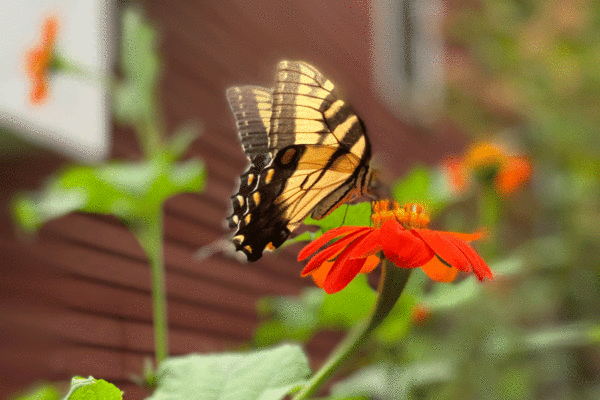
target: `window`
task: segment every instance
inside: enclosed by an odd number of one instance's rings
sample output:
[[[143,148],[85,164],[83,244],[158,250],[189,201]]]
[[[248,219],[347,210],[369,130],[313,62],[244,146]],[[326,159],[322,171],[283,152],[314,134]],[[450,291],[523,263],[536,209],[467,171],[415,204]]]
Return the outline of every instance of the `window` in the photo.
[[[386,105],[394,112],[408,122],[433,123],[437,118],[443,98],[444,66],[445,59],[442,32],[444,6],[441,0],[373,0],[371,14],[373,22],[373,52],[375,89]]]

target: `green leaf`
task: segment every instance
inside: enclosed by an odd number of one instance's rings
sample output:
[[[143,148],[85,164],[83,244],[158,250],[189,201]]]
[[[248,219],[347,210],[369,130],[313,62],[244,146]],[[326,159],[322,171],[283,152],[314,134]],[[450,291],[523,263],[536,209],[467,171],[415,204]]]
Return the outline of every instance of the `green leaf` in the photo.
[[[123,81],[116,85],[113,92],[113,105],[112,109],[116,120],[123,123],[128,122],[133,124],[141,120],[141,116],[145,113],[145,110],[149,110],[151,106],[150,97],[150,93],[148,90],[144,90],[137,84],[133,82]]]
[[[121,55],[120,59],[122,71],[128,79],[146,86],[154,85],[159,71],[159,59],[157,51],[157,36],[153,28],[145,22],[141,12],[133,8],[128,8],[123,11],[122,18]]]
[[[483,289],[481,283],[474,278],[470,278],[464,280],[457,284],[447,285],[437,284],[439,285],[434,285],[432,291],[422,297],[421,302],[429,308],[435,310],[451,309],[468,302],[478,297],[481,293]]]
[[[303,343],[309,340],[315,331],[315,327],[313,325],[307,326],[298,326],[292,327],[283,322],[281,319],[273,319],[261,323],[254,332],[252,342],[254,347],[261,348],[274,345],[283,341]]]
[[[446,381],[452,378],[453,374],[452,365],[447,361],[427,361],[402,366],[395,364],[380,363],[368,366],[351,375],[342,381],[334,384],[331,391],[333,396],[356,395],[361,394],[373,396],[379,399],[394,400],[407,398],[411,389],[416,386]]]
[[[71,381],[71,386],[69,391],[63,400],[122,400],[122,392],[114,385],[104,380],[100,379],[97,380],[90,376],[89,378],[73,377]]]
[[[446,205],[451,196],[445,183],[441,171],[435,170],[431,170],[425,167],[416,167],[397,182],[393,189],[393,197],[400,205],[408,203],[419,203],[424,205],[431,216],[441,211]]]
[[[366,317],[373,307],[377,296],[375,291],[368,285],[367,274],[359,274],[349,283],[347,287],[337,293],[325,296],[320,313],[321,326],[349,328]]]
[[[298,297],[267,297],[262,299],[257,303],[258,313],[263,316],[269,315],[272,319],[262,322],[254,332],[253,339],[254,346],[263,347],[277,343],[283,340],[289,340],[299,342],[306,342],[316,331],[320,325],[319,314],[326,295],[323,290],[316,288],[308,288],[303,290],[302,294]]]
[[[371,204],[367,202],[356,204],[349,204],[340,206],[330,214],[324,218],[320,220],[313,219],[312,217],[308,217],[303,223],[307,225],[314,225],[320,227],[320,230],[324,232],[341,226],[367,226],[370,224],[371,210]]]
[[[173,134],[167,146],[168,148],[168,152],[171,156],[173,160],[177,160],[184,156],[192,143],[199,137],[200,131],[200,125],[197,123],[191,123],[191,122],[183,125]]]
[[[317,238],[327,231],[342,226],[370,226],[371,217],[371,206],[369,202],[349,205],[343,205],[339,207],[326,217],[320,220],[313,219],[312,217],[307,217],[304,222],[305,225],[316,226],[320,229],[316,232],[306,232],[296,237],[285,242],[285,246],[302,241],[310,241]]]
[[[304,383],[304,378],[310,374],[307,358],[299,346],[283,345],[275,348],[247,353],[231,353],[211,355],[191,355],[170,358],[160,365],[158,373],[157,388],[149,400],[248,400],[281,399],[291,390]]]
[[[34,193],[17,195],[12,201],[13,217],[28,232],[34,231],[49,220],[60,217],[74,211],[114,215],[130,224],[142,224],[149,220],[149,216],[154,215],[168,197],[185,192],[196,192],[202,189],[206,176],[205,168],[198,159],[191,159],[185,162],[176,164],[169,161],[169,156],[159,152],[151,161],[138,163],[112,162],[99,166],[72,166],[64,169],[51,178],[42,190]]]
[[[115,86],[113,99],[114,103],[114,116],[119,121],[135,124],[141,121],[145,121],[147,116],[154,112],[154,101],[155,89],[160,71],[160,63],[157,48],[157,36],[153,28],[145,22],[140,12],[132,8],[126,8],[122,14],[122,28],[120,56],[120,68],[125,78]]]
[[[320,288],[313,288],[305,289],[300,297],[287,297],[265,298],[259,302],[260,314],[272,316],[269,320],[262,322],[254,333],[253,341],[256,346],[266,346],[284,340],[290,340],[305,342],[317,332],[324,329],[339,328],[345,329],[349,328],[366,317],[375,303],[376,293],[369,285],[365,274],[360,274],[351,281],[346,288],[337,293],[328,295]]]
[[[52,385],[47,383],[41,383],[43,384],[38,384],[17,397],[11,397],[12,400],[60,400],[60,395],[56,388]]]
[[[287,241],[283,243],[283,245],[279,247],[281,248],[300,242],[305,242],[303,241],[309,242],[315,240],[321,233],[322,235],[321,231],[317,232],[312,232],[306,231],[297,236],[287,240]]]

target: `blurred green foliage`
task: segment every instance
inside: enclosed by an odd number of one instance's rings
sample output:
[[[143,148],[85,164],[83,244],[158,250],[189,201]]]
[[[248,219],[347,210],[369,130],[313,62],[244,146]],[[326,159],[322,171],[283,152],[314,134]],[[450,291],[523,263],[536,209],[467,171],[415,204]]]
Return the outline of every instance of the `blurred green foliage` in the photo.
[[[464,76],[452,82],[448,112],[461,126],[475,135],[494,133],[507,128],[519,130],[514,134],[527,141],[535,157],[570,163],[573,168],[583,167],[597,176],[600,151],[600,137],[595,132],[600,122],[600,103],[597,98],[600,91],[600,36],[598,30],[600,19],[600,6],[594,1],[553,1],[540,2],[533,0],[482,0],[475,5],[468,2],[459,2],[449,15],[448,34],[450,42],[465,48],[478,63],[474,71],[462,70]]]
[[[206,177],[206,171],[201,160],[196,157],[180,162],[198,136],[198,128],[192,125],[185,125],[168,137],[160,117],[160,109],[157,99],[157,86],[160,67],[155,30],[143,17],[139,11],[127,9],[122,12],[122,35],[120,59],[121,79],[115,80],[113,88],[113,110],[116,121],[133,127],[142,150],[142,160],[137,162],[112,160],[96,165],[67,165],[48,179],[45,186],[38,191],[18,194],[11,200],[13,217],[18,226],[28,233],[34,233],[46,222],[74,211],[114,215],[126,224],[139,241],[147,255],[151,269],[155,352],[156,363],[160,364],[168,355],[168,334],[163,245],[163,206],[166,199],[180,193],[202,191]],[[67,397],[71,399],[121,399],[121,394],[114,386],[102,380],[73,378],[71,392]],[[150,387],[154,382],[154,372],[146,365],[143,374],[144,384]],[[71,68],[73,73],[79,69]]]
[[[298,298],[282,297],[264,298],[257,304],[259,315],[269,320],[260,325],[254,333],[253,344],[259,347],[268,346],[283,340],[294,340],[300,342],[306,342],[317,332],[329,329],[339,329],[346,330],[351,328],[366,318],[373,308],[377,297],[376,292],[369,286],[366,275],[359,275],[343,290],[335,294],[327,295],[322,289],[314,288],[306,288]],[[385,321],[374,331],[372,339],[381,344],[394,343],[405,335],[408,329],[409,319],[414,303],[414,296],[407,292],[400,299]]]
[[[35,385],[31,388],[16,396],[9,399],[13,400],[60,400],[61,396],[59,391],[55,385],[47,383],[40,383]]]
[[[171,147],[157,154],[152,159],[136,163],[114,161],[98,166],[69,166],[49,179],[44,188],[36,193],[21,193],[13,199],[13,214],[20,226],[29,232],[37,231],[46,221],[77,211],[114,215],[133,227],[151,223],[167,197],[183,192],[196,192],[202,189],[205,179],[205,171],[200,160],[193,159],[180,163],[174,163],[180,151]],[[170,143],[178,144],[176,139]]]
[[[528,156],[534,170],[528,185],[502,198],[478,175],[479,185],[469,192],[453,193],[439,178],[439,168],[415,167],[393,188],[397,202],[424,202],[435,216],[431,224],[440,229],[466,232],[486,225],[489,230],[488,242],[476,247],[490,265],[496,278],[482,285],[471,278],[457,280],[451,285],[428,282],[418,270],[412,277],[408,291],[416,307],[426,311],[419,318],[408,312],[389,317],[387,322],[412,327],[388,343],[371,340],[349,371],[354,371],[332,387],[331,396],[363,395],[373,399],[600,399],[600,137],[600,5],[591,1],[574,2],[519,0],[486,0],[453,2],[448,9],[447,33],[450,47],[474,62],[449,64],[449,88],[446,114],[475,140],[502,142]],[[271,325],[273,337],[305,341],[320,329],[346,330],[344,323],[327,324],[335,310],[322,315],[323,296],[316,289],[305,291],[301,297],[263,300],[259,308],[266,322],[256,332],[257,344],[268,343],[266,326]],[[337,310],[363,309],[350,299],[336,304]],[[362,278],[336,295],[343,298],[365,282]]]

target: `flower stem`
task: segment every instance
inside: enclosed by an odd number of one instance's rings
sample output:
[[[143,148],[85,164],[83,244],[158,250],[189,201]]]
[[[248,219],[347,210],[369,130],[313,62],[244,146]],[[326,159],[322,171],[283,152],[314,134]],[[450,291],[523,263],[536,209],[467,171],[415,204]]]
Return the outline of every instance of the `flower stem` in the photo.
[[[155,213],[143,227],[138,232],[138,238],[150,261],[153,308],[154,337],[155,347],[155,354],[156,364],[158,365],[168,357],[168,332],[165,275],[163,252],[163,219],[162,210],[159,206]]]
[[[382,274],[378,290],[379,295],[372,313],[367,319],[350,331],[344,339],[333,352],[329,358],[321,368],[293,399],[298,400],[307,399],[317,391],[357,349],[361,346],[372,331],[380,324],[393,308],[401,294],[408,280],[412,269],[400,269],[384,260],[382,270]]]
[[[165,275],[163,251],[163,237],[162,210],[160,210],[154,225],[155,252],[151,259],[152,286],[153,308],[153,314],[155,337],[155,355],[158,366],[161,362],[168,357],[168,330],[166,300],[166,294]]]

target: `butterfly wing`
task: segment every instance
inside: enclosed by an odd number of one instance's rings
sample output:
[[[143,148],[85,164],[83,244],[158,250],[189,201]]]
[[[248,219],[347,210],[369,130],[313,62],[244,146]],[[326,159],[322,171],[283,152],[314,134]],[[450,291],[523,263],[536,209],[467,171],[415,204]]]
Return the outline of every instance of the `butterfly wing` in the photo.
[[[226,220],[229,227],[236,228],[247,208],[247,196],[256,188],[260,171],[271,161],[271,155],[268,148],[270,122],[272,106],[272,89],[254,86],[229,87],[226,91],[226,97],[236,121],[237,130],[244,151],[250,162],[250,166],[240,177],[240,184],[237,193],[231,197],[233,210],[230,216]]]
[[[256,186],[247,196],[248,203],[246,212],[242,217],[233,240],[237,249],[243,251],[250,261],[259,260],[265,248],[271,249],[279,247],[289,235],[311,212],[314,218],[322,218],[341,204],[360,193],[367,177],[370,148],[362,123],[347,104],[337,96],[333,84],[312,66],[303,62],[283,61],[278,64],[276,86],[272,96],[272,111],[268,133],[269,152],[275,157],[261,172]]]

